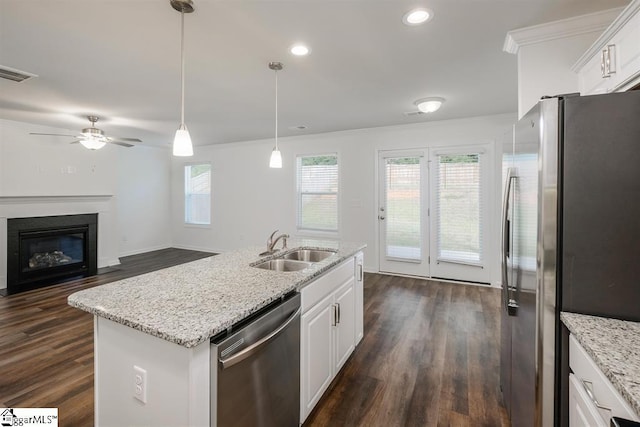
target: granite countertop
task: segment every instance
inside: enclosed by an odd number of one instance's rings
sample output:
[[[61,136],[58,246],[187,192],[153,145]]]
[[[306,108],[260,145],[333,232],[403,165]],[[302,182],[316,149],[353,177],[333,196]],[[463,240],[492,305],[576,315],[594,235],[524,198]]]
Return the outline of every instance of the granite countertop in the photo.
[[[640,415],[640,323],[573,313],[561,312],[561,320],[613,385],[629,404],[636,414]]]
[[[262,257],[258,255],[265,247],[253,247],[229,252],[77,292],[69,296],[68,304],[74,307],[188,348],[196,346],[291,291],[301,288],[320,275],[363,249],[367,245],[354,243],[321,242],[310,240],[290,241],[288,250]],[[278,272],[256,268],[251,266],[259,261],[273,258],[298,247],[337,250],[336,254],[303,270],[292,272]]]

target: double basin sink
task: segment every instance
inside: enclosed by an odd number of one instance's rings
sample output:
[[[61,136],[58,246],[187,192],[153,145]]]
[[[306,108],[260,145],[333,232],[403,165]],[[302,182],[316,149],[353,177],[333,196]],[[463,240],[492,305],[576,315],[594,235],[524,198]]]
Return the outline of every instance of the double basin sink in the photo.
[[[316,249],[297,249],[270,260],[253,265],[254,267],[263,269],[283,272],[294,271],[298,271],[307,268],[313,264],[321,261],[336,253],[337,251]]]

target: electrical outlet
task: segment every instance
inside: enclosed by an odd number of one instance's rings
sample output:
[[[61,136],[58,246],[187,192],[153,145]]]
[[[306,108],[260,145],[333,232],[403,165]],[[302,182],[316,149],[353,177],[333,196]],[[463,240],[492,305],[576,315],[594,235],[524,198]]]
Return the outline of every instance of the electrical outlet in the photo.
[[[133,375],[134,383],[134,397],[139,400],[143,403],[147,404],[147,371],[135,365],[134,366],[134,377]]]

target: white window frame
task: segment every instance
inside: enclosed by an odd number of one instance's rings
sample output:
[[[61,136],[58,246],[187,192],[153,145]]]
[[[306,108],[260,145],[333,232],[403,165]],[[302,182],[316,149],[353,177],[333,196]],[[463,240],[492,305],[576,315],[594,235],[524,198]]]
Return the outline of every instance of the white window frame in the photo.
[[[213,176],[213,168],[211,162],[192,162],[183,164],[183,223],[185,227],[204,228],[211,228],[213,208],[212,210]],[[186,176],[188,167],[198,166],[199,165],[208,165],[210,169],[209,184],[209,222],[205,223],[189,222],[187,216],[187,210],[188,206],[187,199],[188,196],[187,191],[187,181]]]
[[[325,237],[334,239],[340,237],[341,221],[341,184],[342,178],[340,156],[340,151],[331,151],[333,152],[309,153],[301,153],[296,155],[294,159],[294,184],[296,205],[295,216],[296,231],[298,235],[303,236]],[[336,156],[338,179],[338,189],[336,193],[325,193],[328,194],[336,194],[336,200],[337,204],[336,211],[336,222],[337,226],[336,230],[317,229],[311,228],[301,227],[299,223],[299,219],[301,215],[302,201],[299,185],[299,174],[298,167],[299,159],[305,157],[322,157],[325,156]]]

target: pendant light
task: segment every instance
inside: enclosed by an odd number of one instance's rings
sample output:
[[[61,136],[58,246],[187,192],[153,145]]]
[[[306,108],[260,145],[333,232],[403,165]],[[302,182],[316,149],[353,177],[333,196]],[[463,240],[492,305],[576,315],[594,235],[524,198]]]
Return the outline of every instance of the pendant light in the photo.
[[[192,0],[170,0],[170,3],[173,8],[181,13],[181,119],[179,127],[175,135],[173,143],[173,156],[193,156],[193,148],[191,139],[187,128],[184,122],[184,106],[185,84],[184,69],[185,71],[184,46],[184,14],[194,12]]]
[[[271,154],[269,165],[270,168],[282,168],[282,158],[281,153],[278,148],[278,83],[277,72],[283,69],[283,64],[280,62],[269,62],[269,68],[275,72],[275,138],[275,146]]]

